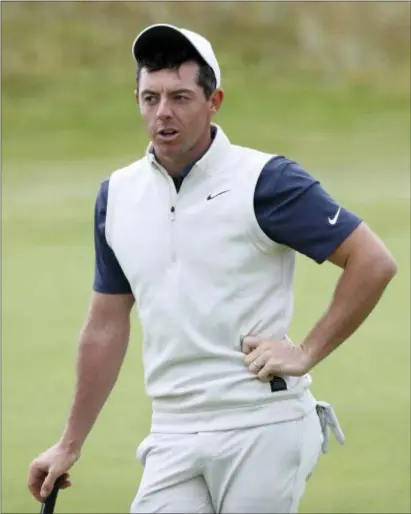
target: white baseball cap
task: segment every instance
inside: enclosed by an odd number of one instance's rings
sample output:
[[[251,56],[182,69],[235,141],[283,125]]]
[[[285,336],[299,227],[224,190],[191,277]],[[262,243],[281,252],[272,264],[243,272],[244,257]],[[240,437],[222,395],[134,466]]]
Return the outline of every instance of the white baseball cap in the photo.
[[[186,29],[167,24],[156,24],[150,26],[145,29],[137,36],[132,45],[132,52],[133,56],[136,61],[153,51],[155,43],[160,44],[163,40],[165,45],[172,40],[177,41],[179,40],[189,42],[192,46],[210,67],[213,71],[216,79],[216,87],[220,87],[221,81],[221,74],[218,62],[210,42],[201,35]]]

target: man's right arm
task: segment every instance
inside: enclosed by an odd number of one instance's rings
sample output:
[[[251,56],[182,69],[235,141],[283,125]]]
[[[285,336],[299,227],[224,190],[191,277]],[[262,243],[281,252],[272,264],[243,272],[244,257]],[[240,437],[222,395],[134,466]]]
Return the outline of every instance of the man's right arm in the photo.
[[[94,292],[85,324],[80,337],[77,361],[77,380],[73,403],[66,426],[60,444],[70,452],[80,452],[82,446],[107,399],[117,379],[128,345],[130,329],[130,312],[134,302],[134,298],[131,294],[113,295]]]
[[[64,474],[63,488],[71,486],[67,472],[80,456],[82,447],[108,397],[117,379],[127,349],[130,332],[130,312],[134,303],[134,297],[129,284],[112,250],[106,241],[105,228],[109,182],[105,181],[100,187],[95,206],[94,234],[95,248],[95,268],[93,290],[90,305],[80,338],[78,350],[75,391],[72,405],[64,431],[59,441],[31,463],[29,470],[28,486],[34,497],[39,501],[43,501],[50,493],[57,478]]]
[[[64,474],[63,488],[70,486],[68,471],[80,456],[82,447],[108,397],[116,381],[128,346],[130,327],[130,312],[135,298],[130,294],[112,295],[93,292],[90,308],[80,337],[77,361],[77,378],[73,402],[63,434],[57,443],[39,456],[30,464],[28,486],[33,496],[41,502],[49,495],[57,479]]]
[[[95,268],[92,298],[84,327],[80,337],[77,362],[77,383],[72,407],[61,443],[68,451],[79,451],[98,416],[116,381],[127,349],[130,330],[130,311],[135,301],[130,286],[112,249],[108,244],[106,238],[106,223],[109,188],[109,181],[105,180],[101,185],[95,202],[94,221]]]

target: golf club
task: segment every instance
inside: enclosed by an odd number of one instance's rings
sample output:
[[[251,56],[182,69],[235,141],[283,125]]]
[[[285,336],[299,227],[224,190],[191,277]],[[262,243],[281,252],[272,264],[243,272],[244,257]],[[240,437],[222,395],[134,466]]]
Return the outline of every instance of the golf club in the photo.
[[[59,477],[56,481],[52,490],[52,491],[42,504],[40,514],[53,514],[54,512],[56,502],[58,493],[63,479],[63,477]]]

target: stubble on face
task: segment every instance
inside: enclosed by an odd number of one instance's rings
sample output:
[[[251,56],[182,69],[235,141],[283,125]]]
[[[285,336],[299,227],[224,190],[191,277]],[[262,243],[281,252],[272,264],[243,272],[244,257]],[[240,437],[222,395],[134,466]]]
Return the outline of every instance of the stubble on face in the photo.
[[[178,69],[166,69],[150,72],[144,67],[141,71],[139,83],[138,101],[148,134],[152,142],[157,160],[165,167],[170,174],[178,174],[182,172],[183,168],[200,157],[207,149],[211,142],[210,126],[212,117],[215,111],[213,96],[207,100],[203,89],[198,84],[198,64],[194,62],[183,63]]]

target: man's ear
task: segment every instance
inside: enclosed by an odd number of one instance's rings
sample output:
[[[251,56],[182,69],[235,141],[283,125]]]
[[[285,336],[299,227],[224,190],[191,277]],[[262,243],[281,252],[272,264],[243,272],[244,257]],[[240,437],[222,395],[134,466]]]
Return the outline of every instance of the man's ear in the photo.
[[[138,89],[135,89],[134,92],[135,99],[137,104],[139,104],[138,91]]]
[[[220,88],[215,90],[212,94],[210,98],[211,104],[211,109],[214,114],[218,112],[220,108],[224,98],[224,91]]]

